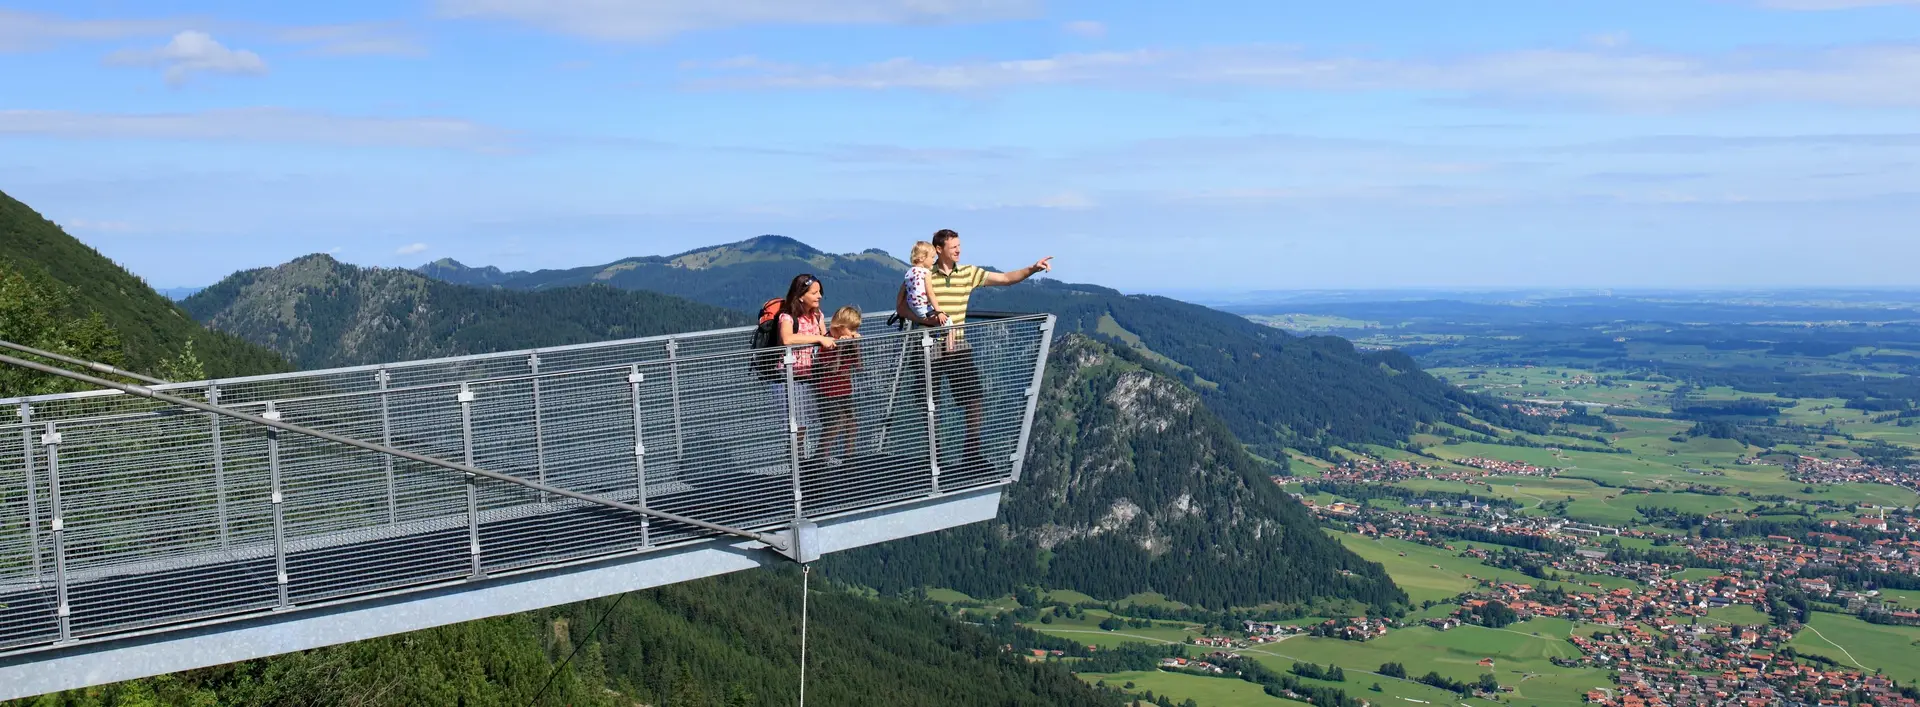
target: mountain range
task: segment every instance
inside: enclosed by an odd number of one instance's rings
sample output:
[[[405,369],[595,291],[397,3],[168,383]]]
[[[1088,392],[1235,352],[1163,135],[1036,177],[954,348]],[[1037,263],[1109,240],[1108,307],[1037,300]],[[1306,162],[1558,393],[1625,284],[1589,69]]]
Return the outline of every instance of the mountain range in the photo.
[[[1178,365],[1122,344],[1110,335],[1078,333],[1087,313],[1064,307],[1069,313],[1045,383],[1028,464],[1033,481],[1009,488],[1002,524],[969,527],[890,549],[855,554],[835,566],[839,575],[893,591],[928,584],[996,595],[1037,583],[1113,599],[1148,590],[1209,607],[1350,600],[1385,612],[1405,598],[1377,567],[1356,558],[1322,534],[1301,506],[1278,488],[1189,384],[1167,371]],[[649,333],[648,326],[685,332],[746,322],[747,314],[660,293],[594,284],[526,290],[455,285],[403,270],[360,268],[314,254],[280,266],[236,273],[186,301],[189,311],[216,328],[275,349],[304,366],[343,365],[440,355],[478,353]],[[819,272],[849,273],[878,261],[796,249],[790,240],[763,238],[674,258],[705,265],[685,268],[682,286],[704,277],[725,284],[692,288],[696,292],[738,291],[764,267],[792,267],[797,257]],[[1103,312],[1189,306],[1168,299],[1133,300],[1110,290],[1080,286],[1076,291],[1105,303]],[[1388,379],[1371,364],[1354,360],[1340,364],[1375,379]],[[1045,293],[1067,291],[1068,285],[1040,283],[1019,289]],[[996,571],[980,573],[977,562],[947,562],[960,557],[985,559]],[[1188,324],[1190,336],[1221,336]],[[1328,383],[1308,380],[1292,384],[1311,389]]]
[[[1298,337],[1226,312],[1161,296],[1131,295],[1101,286],[1034,278],[1014,287],[981,289],[973,309],[1055,313],[1064,332],[1081,333],[1143,354],[1151,365],[1187,383],[1257,457],[1283,469],[1289,448],[1315,456],[1330,457],[1334,448],[1367,445],[1398,446],[1424,426],[1468,417],[1525,429],[1537,425],[1480,396],[1466,394],[1425,374],[1411,358],[1396,352],[1360,352],[1342,337]],[[497,267],[471,268],[444,259],[416,271],[451,282],[536,291],[589,283],[668,294],[724,308],[751,312],[767,299],[780,296],[792,275],[808,271],[823,279],[827,307],[851,303],[868,310],[892,311],[905,264],[875,249],[855,254],[829,254],[787,237],[768,235],[673,255],[625,258],[608,264],[564,270],[503,272]]]
[[[526,291],[454,285],[407,270],[356,267],[324,255],[309,255],[278,266],[237,272],[180,303],[194,317],[213,328],[274,349],[303,368],[332,367],[560,345],[739,326],[752,322],[744,313],[648,291],[625,290],[599,285]]]
[[[503,272],[499,267],[468,267],[447,258],[415,269],[419,273],[456,284],[534,291],[597,284],[623,289],[666,293],[717,306],[745,311],[756,309],[768,299],[783,296],[788,282],[796,275],[808,271],[823,281],[826,298],[835,305],[853,303],[868,311],[892,308],[895,291],[907,266],[880,249],[838,255],[822,252],[796,240],[778,235],[764,235],[736,243],[693,250],[669,256],[630,257],[601,265],[553,270]]]

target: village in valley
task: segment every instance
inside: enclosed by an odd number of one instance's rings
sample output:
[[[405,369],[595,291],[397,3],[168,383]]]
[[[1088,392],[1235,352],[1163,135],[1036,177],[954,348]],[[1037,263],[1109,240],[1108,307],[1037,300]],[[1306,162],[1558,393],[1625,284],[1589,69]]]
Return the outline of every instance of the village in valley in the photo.
[[[1057,591],[1029,603],[955,598],[955,610],[1009,613],[1026,628],[1076,643],[1029,659],[1094,662],[1092,656],[1153,648],[1163,651],[1148,665],[1081,675],[1169,705],[1463,705],[1920,705],[1920,465],[1891,450],[1920,448],[1907,414],[1863,414],[1833,399],[1781,398],[1732,389],[1695,387],[1655,376],[1519,366],[1440,369],[1433,372],[1467,389],[1508,400],[1507,409],[1543,425],[1527,431],[1468,420],[1427,425],[1403,447],[1342,448],[1294,456],[1273,482],[1308,509],[1326,532],[1364,559],[1382,564],[1411,602],[1399,615],[1372,615],[1329,607],[1207,611],[1148,594],[1113,602]],[[1751,427],[1688,420],[1671,412],[1693,402],[1746,404],[1764,397],[1772,441]]]

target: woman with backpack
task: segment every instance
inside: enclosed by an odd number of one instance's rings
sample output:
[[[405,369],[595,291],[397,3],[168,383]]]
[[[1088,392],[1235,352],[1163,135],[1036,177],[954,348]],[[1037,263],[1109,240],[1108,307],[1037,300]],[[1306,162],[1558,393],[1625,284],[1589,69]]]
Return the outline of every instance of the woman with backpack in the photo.
[[[820,304],[823,294],[822,283],[812,274],[800,274],[793,279],[785,297],[780,301],[773,317],[779,346],[793,347],[792,377],[796,390],[788,391],[783,375],[774,386],[774,392],[783,410],[790,399],[795,403],[794,416],[798,424],[798,442],[804,451],[806,428],[815,417],[817,392],[812,379],[815,348],[830,350],[836,346],[836,340],[830,336]],[[768,321],[768,310],[773,309],[772,301],[763,310],[763,322]]]

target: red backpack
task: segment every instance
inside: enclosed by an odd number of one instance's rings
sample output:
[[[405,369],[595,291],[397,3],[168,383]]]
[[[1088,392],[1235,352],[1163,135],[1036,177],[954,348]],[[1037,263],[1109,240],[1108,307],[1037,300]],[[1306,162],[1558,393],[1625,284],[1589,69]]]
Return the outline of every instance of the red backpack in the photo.
[[[764,381],[775,381],[783,379],[780,364],[785,352],[780,341],[779,313],[784,300],[776,298],[768,301],[761,308],[758,324],[753,333],[751,347],[755,352],[751,357],[751,369],[757,378]]]

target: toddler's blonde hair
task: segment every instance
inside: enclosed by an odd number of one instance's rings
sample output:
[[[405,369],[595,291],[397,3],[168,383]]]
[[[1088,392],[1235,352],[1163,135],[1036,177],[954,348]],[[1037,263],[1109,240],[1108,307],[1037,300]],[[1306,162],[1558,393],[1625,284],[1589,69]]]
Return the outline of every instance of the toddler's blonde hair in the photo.
[[[918,241],[912,247],[909,260],[910,264],[916,266],[930,266],[937,258],[937,249],[928,241]]]
[[[843,328],[847,330],[857,332],[862,322],[862,313],[857,307],[849,305],[838,309],[830,321],[830,330],[834,328]]]

